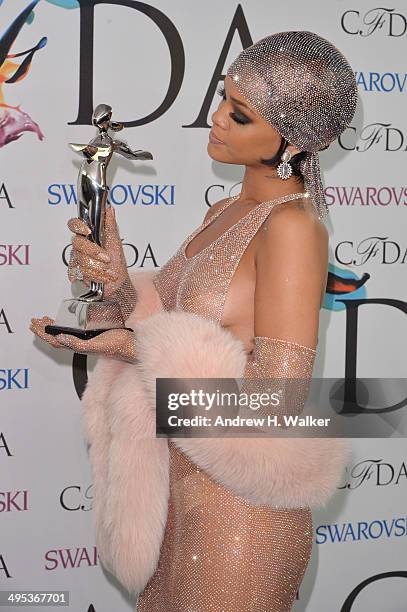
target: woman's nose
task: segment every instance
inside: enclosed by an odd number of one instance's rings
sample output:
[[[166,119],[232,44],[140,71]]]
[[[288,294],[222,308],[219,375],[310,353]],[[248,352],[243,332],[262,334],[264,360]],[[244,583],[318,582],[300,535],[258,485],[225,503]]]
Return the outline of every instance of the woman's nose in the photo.
[[[227,129],[228,125],[228,121],[226,113],[222,110],[222,105],[220,105],[217,110],[213,113],[211,118],[212,118],[213,123],[222,129]]]

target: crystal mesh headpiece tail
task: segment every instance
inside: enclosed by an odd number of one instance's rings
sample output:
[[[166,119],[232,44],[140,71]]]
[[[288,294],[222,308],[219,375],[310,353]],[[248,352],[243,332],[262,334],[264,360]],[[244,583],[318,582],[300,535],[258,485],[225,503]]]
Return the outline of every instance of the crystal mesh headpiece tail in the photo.
[[[343,132],[353,118],[357,103],[357,86],[353,70],[344,56],[333,44],[315,33],[307,31],[286,31],[267,36],[241,52],[228,69],[227,74],[240,92],[258,113],[265,119],[291,144],[308,153],[301,165],[306,190],[310,193],[320,218],[326,217],[328,211],[320,169],[318,151],[325,148]]]

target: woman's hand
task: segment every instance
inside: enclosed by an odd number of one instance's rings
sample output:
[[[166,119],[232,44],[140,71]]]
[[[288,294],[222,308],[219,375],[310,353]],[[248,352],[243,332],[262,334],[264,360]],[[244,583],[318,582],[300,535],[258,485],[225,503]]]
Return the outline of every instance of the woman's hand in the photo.
[[[76,269],[79,269],[85,285],[89,286],[91,281],[104,282],[104,290],[103,297],[105,301],[111,298],[115,299],[119,302],[125,321],[134,309],[136,301],[136,293],[130,279],[113,207],[109,206],[105,212],[105,224],[104,247],[99,246],[87,237],[91,233],[89,228],[85,222],[77,217],[71,218],[68,222],[68,228],[76,234],[72,241],[72,249],[68,269],[68,277],[71,283],[77,280]]]
[[[32,318],[29,328],[32,332],[55,348],[67,348],[56,339],[57,337],[52,335],[45,332],[45,325],[52,325],[56,322],[54,320],[46,316],[40,318]]]
[[[55,336],[45,333],[45,326],[55,324],[54,320],[46,316],[39,319],[33,317],[31,320],[30,330],[43,340],[47,342],[55,348],[62,348],[69,349],[77,353],[96,354],[114,358],[131,363],[135,363],[136,359],[134,340],[134,332],[129,330],[119,329],[108,330],[89,340],[84,340],[68,334],[58,334]]]

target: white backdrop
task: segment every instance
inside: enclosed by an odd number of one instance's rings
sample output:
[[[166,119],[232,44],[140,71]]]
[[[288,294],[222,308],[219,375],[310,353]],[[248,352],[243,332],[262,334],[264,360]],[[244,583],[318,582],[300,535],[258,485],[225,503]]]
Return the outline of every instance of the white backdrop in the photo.
[[[406,240],[407,189],[404,170],[407,141],[407,123],[405,119],[407,10],[402,1],[386,9],[367,1],[292,0],[288,5],[264,0],[209,2],[156,0],[152,6],[129,0],[96,3],[92,33],[91,2],[68,0],[40,0],[8,52],[3,36],[0,52],[13,54],[29,50],[46,36],[24,76],[6,84],[27,55],[0,59],[0,187],[0,255],[1,277],[0,312],[0,444],[1,486],[0,590],[69,590],[72,612],[127,612],[136,606],[97,562],[92,519],[92,486],[89,462],[81,430],[81,406],[73,381],[72,353],[54,350],[33,337],[28,328],[31,316],[55,315],[62,299],[72,294],[62,253],[69,260],[70,233],[65,222],[75,214],[74,195],[80,159],[69,149],[68,142],[88,142],[95,132],[86,109],[99,103],[111,103],[116,121],[137,121],[161,106],[168,92],[173,52],[173,101],[153,119],[117,134],[133,147],[153,151],[155,161],[134,163],[118,156],[110,165],[111,196],[131,268],[161,266],[203,218],[209,204],[238,191],[243,169],[215,163],[207,155],[208,124],[220,98],[209,87],[225,44],[225,57],[218,67],[221,76],[241,49],[248,32],[254,42],[273,31],[309,29],[331,40],[348,58],[358,77],[360,101],[352,126],[321,156],[329,213],[331,282],[322,311],[315,376],[344,377],[346,349],[356,352],[358,377],[406,378],[405,346],[407,325]],[[354,439],[354,455],[334,502],[326,510],[314,513],[315,542],[311,559],[294,610],[312,612],[401,612],[407,610],[407,544],[405,439]],[[4,34],[29,0],[4,0],[0,2],[0,31]],[[341,300],[361,300],[357,330],[346,329],[347,309]],[[23,113],[40,128],[42,139],[33,131],[23,130],[17,139],[16,125]],[[210,100],[198,127],[198,117],[207,94]],[[405,415],[405,406],[396,411],[400,421]]]

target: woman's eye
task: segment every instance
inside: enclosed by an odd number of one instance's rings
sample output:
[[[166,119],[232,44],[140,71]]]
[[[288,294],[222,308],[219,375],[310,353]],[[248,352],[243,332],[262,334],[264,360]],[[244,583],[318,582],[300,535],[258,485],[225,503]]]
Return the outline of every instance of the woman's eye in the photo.
[[[235,122],[242,125],[246,124],[251,123],[251,120],[243,114],[241,113],[231,112],[229,115]],[[217,90],[217,93],[224,99],[222,100],[226,100],[226,95],[224,86],[220,86]]]
[[[246,116],[242,114],[232,113],[234,112],[230,113],[230,117],[236,122],[240,124],[247,124],[251,122],[251,120],[246,117]]]

